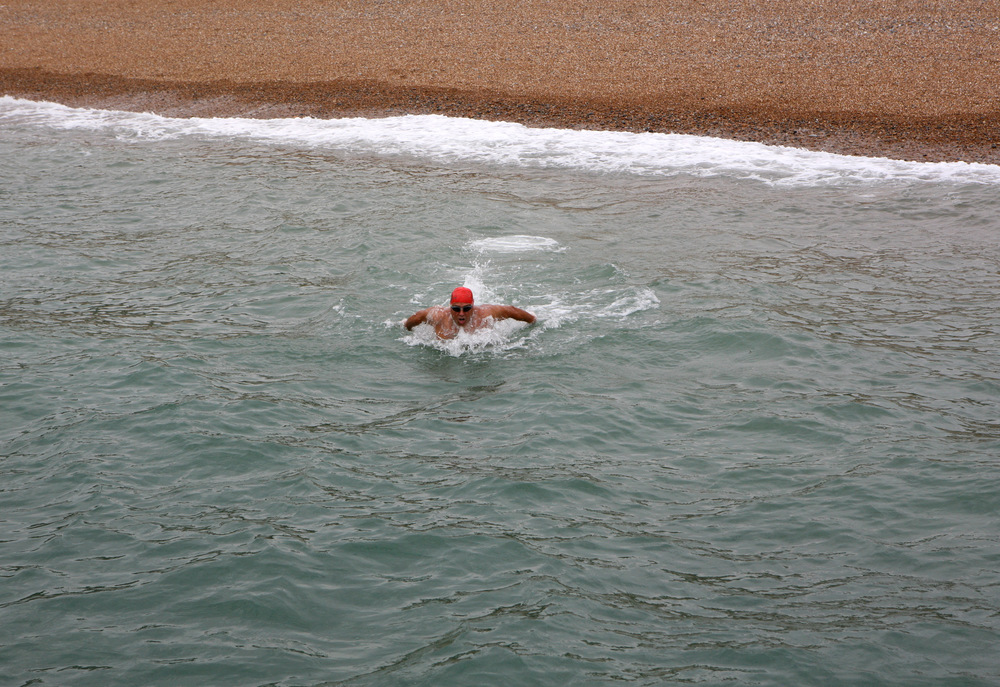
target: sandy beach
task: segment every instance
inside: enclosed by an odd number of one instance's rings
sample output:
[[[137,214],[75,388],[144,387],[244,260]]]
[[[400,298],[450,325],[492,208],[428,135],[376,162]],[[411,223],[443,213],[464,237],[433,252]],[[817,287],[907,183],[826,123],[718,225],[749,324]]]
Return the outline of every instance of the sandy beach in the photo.
[[[456,0],[295,1],[99,0],[5,0],[0,6],[0,93],[77,105],[153,112],[174,116],[378,116],[408,113],[432,113],[521,122],[528,125],[702,134],[845,153],[933,161],[1000,162],[1000,16],[992,3],[969,0],[949,2],[826,0],[761,3],[748,0],[602,3],[591,0],[460,2]]]

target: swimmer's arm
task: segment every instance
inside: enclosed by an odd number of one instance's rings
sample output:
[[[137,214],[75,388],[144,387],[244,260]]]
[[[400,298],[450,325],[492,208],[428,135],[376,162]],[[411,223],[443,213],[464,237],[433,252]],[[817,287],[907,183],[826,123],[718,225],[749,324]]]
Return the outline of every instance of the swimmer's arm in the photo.
[[[410,330],[419,325],[427,321],[431,308],[427,308],[419,311],[410,316],[404,323],[405,329]]]
[[[438,306],[432,306],[432,307],[421,310],[411,316],[404,322],[404,326],[408,331],[419,325],[425,323],[432,325],[430,326],[438,327],[443,315],[446,311],[442,308]]]
[[[532,314],[522,309],[513,306],[505,305],[491,305],[486,315],[499,319],[513,319],[531,324],[536,321],[536,317]]]

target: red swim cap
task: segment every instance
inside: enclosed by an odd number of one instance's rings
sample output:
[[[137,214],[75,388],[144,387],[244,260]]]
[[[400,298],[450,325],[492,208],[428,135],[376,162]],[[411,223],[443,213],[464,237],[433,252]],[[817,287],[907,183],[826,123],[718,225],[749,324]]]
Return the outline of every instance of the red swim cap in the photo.
[[[452,292],[451,299],[451,303],[472,304],[474,301],[473,293],[470,289],[463,287],[458,287]]]

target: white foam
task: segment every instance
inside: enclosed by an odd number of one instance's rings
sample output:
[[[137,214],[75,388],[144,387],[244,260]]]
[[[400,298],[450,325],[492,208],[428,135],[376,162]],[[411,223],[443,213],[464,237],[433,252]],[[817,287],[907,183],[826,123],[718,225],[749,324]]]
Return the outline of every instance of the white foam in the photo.
[[[646,310],[658,308],[660,301],[652,290],[648,288],[639,288],[618,296],[615,300],[595,313],[597,317],[623,318],[634,313]]]
[[[974,163],[925,163],[831,154],[784,147],[688,135],[528,128],[519,124],[446,117],[438,115],[415,115],[377,119],[353,118],[327,120],[307,118],[273,119],[219,118],[168,118],[150,114],[73,108],[57,104],[31,101],[0,96],[0,121],[4,126],[29,125],[107,131],[124,142],[196,136],[302,146],[326,151],[381,156],[404,156],[436,164],[480,164],[509,167],[576,170],[585,172],[650,176],[689,175],[757,179],[768,184],[799,185],[862,183],[894,180],[1000,184],[1000,166]]]
[[[451,339],[441,339],[437,337],[432,327],[428,325],[422,325],[415,328],[402,339],[410,346],[429,346],[453,356],[486,352],[500,353],[523,347],[530,335],[527,324],[511,320],[502,320],[473,332],[460,331],[456,337]]]
[[[559,251],[564,250],[556,240],[546,237],[523,235],[493,237],[472,241],[469,247],[480,252],[517,253],[535,251]]]

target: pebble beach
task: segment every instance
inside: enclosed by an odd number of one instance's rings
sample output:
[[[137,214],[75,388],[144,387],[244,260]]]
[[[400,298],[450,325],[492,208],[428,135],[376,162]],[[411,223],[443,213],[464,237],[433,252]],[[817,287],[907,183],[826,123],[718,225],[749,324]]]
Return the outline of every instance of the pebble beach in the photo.
[[[251,2],[247,0],[204,2],[9,0],[0,6],[0,94],[74,105],[151,112],[172,116],[331,117],[434,113],[551,127],[689,133],[850,154],[933,161],[1000,162],[1000,19],[991,4],[977,1],[887,3],[828,0],[758,3],[751,0],[599,3],[589,0],[470,3],[451,0]]]

